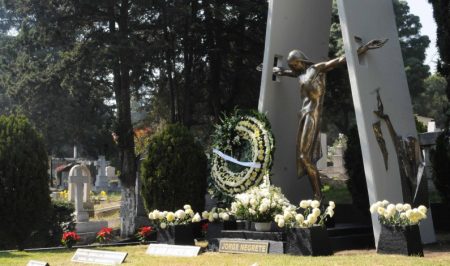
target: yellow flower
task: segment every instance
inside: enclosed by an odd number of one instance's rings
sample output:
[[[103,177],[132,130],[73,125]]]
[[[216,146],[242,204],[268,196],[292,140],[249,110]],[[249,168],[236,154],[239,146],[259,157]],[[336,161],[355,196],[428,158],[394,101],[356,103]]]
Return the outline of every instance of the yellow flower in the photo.
[[[104,191],[101,191],[100,195],[104,197],[108,196],[106,195],[108,194]]]

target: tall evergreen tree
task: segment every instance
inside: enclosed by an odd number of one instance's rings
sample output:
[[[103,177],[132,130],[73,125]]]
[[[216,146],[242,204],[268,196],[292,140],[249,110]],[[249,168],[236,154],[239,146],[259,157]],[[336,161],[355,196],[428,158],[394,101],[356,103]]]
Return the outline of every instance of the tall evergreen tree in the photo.
[[[447,82],[446,94],[449,101],[450,101],[450,0],[429,0],[433,7],[433,13],[437,26],[437,46],[439,51],[440,59],[438,62],[438,71],[442,76],[446,78]]]

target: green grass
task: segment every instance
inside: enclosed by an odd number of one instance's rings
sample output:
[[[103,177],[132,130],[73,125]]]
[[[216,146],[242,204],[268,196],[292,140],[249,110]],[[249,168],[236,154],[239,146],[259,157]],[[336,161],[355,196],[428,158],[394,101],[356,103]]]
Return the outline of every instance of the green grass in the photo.
[[[450,265],[450,253],[446,252],[429,254],[425,253],[425,258],[387,255],[378,255],[371,251],[347,251],[338,253],[330,257],[307,257],[283,255],[267,255],[237,254],[205,253],[193,258],[158,257],[145,255],[146,245],[138,246],[110,247],[101,249],[115,251],[128,252],[128,256],[124,265],[206,265],[210,266],[231,265],[245,265],[249,266],[255,264],[259,266],[266,265],[313,265],[317,266],[322,265],[400,265],[404,266],[409,265]],[[68,266],[73,265],[89,265],[69,262],[75,251],[75,249],[69,250],[62,250],[42,252],[0,252],[0,265],[25,265],[30,260],[39,260],[48,262],[51,266],[60,265]]]

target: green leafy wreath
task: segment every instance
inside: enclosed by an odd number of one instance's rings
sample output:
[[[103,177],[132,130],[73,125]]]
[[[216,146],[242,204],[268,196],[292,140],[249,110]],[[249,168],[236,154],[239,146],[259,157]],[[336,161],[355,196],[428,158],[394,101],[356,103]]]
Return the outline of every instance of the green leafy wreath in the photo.
[[[228,198],[236,194],[244,192],[250,188],[260,184],[263,180],[264,175],[269,172],[272,165],[274,150],[274,141],[269,122],[265,115],[255,111],[251,111],[245,112],[236,110],[233,114],[224,117],[217,126],[212,138],[212,145],[213,151],[211,155],[211,174],[209,191],[215,198]]]

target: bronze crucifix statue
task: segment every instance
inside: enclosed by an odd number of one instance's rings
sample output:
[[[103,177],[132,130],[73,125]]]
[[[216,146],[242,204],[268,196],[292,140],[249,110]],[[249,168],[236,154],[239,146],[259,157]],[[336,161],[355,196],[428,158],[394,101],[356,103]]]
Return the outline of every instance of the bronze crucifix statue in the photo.
[[[322,200],[320,176],[315,164],[319,154],[315,153],[319,133],[321,116],[325,91],[325,87],[326,73],[341,64],[346,62],[345,55],[328,61],[316,63],[311,62],[300,50],[293,50],[288,54],[287,62],[290,69],[286,69],[279,67],[273,67],[273,73],[278,76],[298,77],[299,83],[300,94],[303,101],[299,114],[299,126],[298,124],[296,155],[297,175],[300,179],[306,173],[310,180],[312,186],[315,199]],[[376,49],[381,47],[388,41],[386,40],[373,40],[364,45],[360,46],[357,51],[358,55],[361,55],[372,49]]]

